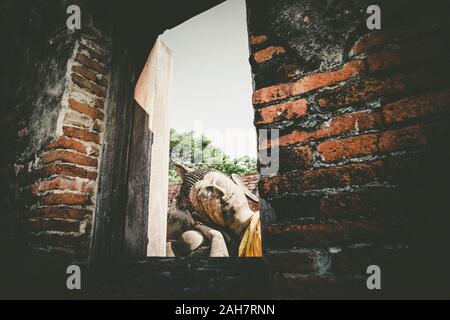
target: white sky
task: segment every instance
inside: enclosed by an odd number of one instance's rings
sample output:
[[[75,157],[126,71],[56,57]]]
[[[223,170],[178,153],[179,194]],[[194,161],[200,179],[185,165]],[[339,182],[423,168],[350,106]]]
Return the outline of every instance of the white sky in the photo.
[[[170,126],[178,131],[193,131],[203,133],[227,154],[233,157],[247,155],[256,158],[256,133],[253,123],[253,110],[251,102],[252,87],[251,72],[248,60],[249,55],[246,17],[245,0],[229,0],[213,8],[164,33],[161,40],[173,51],[173,76],[172,93],[170,98],[169,121]]]

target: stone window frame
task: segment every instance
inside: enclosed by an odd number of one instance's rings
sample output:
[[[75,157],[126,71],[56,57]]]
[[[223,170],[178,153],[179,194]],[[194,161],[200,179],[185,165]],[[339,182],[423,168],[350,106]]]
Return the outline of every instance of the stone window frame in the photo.
[[[144,258],[152,258],[147,256],[148,202],[150,180],[151,148],[153,140],[153,134],[149,128],[149,117],[134,99],[133,92],[139,76],[148,55],[148,45],[133,46],[122,39],[118,41],[120,32],[116,31],[112,53],[110,76],[111,80],[109,85],[105,110],[106,116],[104,139],[104,145],[99,172],[98,189],[94,216],[93,229],[89,253],[89,266],[98,268],[107,264],[138,260]],[[159,34],[153,34],[150,36],[155,42]],[[211,8],[223,1],[217,1]],[[262,260],[264,258],[253,258]]]

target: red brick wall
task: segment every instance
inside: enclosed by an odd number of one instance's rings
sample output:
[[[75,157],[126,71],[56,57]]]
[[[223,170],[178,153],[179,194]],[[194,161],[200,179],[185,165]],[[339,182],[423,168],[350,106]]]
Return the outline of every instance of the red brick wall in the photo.
[[[257,195],[258,195],[258,190],[259,174],[255,173],[256,174],[250,174],[243,176],[240,177],[242,181],[249,190],[253,193]]]
[[[358,34],[349,34],[349,42],[344,45],[342,61],[329,68],[319,65],[311,70],[300,64],[302,57],[292,45],[292,36],[297,31],[291,26],[290,33],[280,27],[266,28],[261,21],[249,24],[252,69],[256,80],[253,101],[257,129],[280,129],[279,141],[264,141],[259,147],[260,151],[270,147],[280,147],[280,168],[277,175],[261,177],[259,189],[261,197],[269,201],[275,210],[276,222],[265,227],[264,242],[270,263],[272,283],[276,297],[341,296],[354,293],[369,294],[365,285],[366,269],[372,263],[391,272],[408,269],[404,257],[412,243],[423,243],[443,221],[441,213],[446,210],[443,189],[448,190],[448,138],[450,104],[449,67],[449,47],[443,41],[446,25],[436,12],[421,12],[419,22],[411,25],[402,20],[386,20],[381,31],[369,32],[363,19]],[[250,13],[253,20],[272,18],[263,16],[275,8],[264,9],[251,0]],[[400,6],[382,7],[385,16],[393,14]],[[309,15],[300,10],[294,11],[285,14]],[[302,41],[314,41],[306,36]],[[327,35],[326,27],[320,31]]]
[[[108,81],[108,67],[109,59],[105,46],[94,39],[82,37],[75,42],[72,58],[67,63],[66,85],[56,131],[55,138],[43,147],[30,167],[31,183],[28,188],[33,196],[29,233],[29,246],[38,252],[47,252],[67,254],[70,258],[83,260],[87,258],[95,204],[97,176],[101,154],[105,115],[104,110]]]

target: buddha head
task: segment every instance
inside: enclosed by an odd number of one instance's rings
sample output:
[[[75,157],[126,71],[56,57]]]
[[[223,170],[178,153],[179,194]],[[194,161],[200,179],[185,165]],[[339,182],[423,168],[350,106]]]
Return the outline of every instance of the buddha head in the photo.
[[[250,208],[247,198],[258,203],[259,198],[252,194],[237,175],[233,174],[231,178],[220,172],[199,170],[197,173],[183,166],[176,166],[177,171],[183,178],[183,183],[181,188],[189,188],[189,190],[180,190],[180,195],[186,194],[186,199],[182,200],[190,208],[194,215],[199,217],[202,222],[212,224],[231,229],[235,233],[239,236],[246,222],[251,216],[253,212]]]

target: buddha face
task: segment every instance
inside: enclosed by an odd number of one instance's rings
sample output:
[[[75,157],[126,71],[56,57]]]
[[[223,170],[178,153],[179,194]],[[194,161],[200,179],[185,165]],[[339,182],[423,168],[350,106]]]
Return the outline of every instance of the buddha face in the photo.
[[[205,221],[210,221],[221,226],[230,226],[234,221],[237,214],[243,210],[250,210],[245,194],[241,187],[239,186],[224,174],[217,172],[209,172],[204,178],[204,179],[196,183],[190,195],[192,204],[197,212],[202,216]]]

